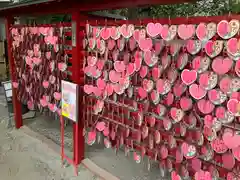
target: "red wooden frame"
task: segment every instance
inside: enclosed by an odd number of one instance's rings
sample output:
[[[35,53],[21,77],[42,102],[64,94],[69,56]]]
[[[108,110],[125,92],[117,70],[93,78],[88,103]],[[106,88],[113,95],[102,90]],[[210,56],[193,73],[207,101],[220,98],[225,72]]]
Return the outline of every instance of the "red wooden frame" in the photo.
[[[83,78],[83,72],[81,72],[81,70],[83,66],[80,62],[79,59],[83,59],[81,51],[82,45],[81,43],[85,35],[77,33],[76,40],[76,46],[72,48],[72,50],[65,51],[65,53],[73,55],[70,59],[72,64],[72,66],[67,68],[73,74],[70,78],[73,82],[81,86],[83,82],[82,78],[79,77],[82,76]],[[75,166],[79,164],[84,157],[84,140],[83,136],[81,136],[83,133],[83,126],[81,122],[81,114],[79,114],[79,118],[80,118],[77,123],[73,123],[73,157],[72,161],[69,157],[64,156],[70,163],[74,165]],[[12,43],[11,39],[10,30],[13,27],[23,27],[26,25],[13,25],[14,20],[12,19],[14,18],[7,18],[6,21],[6,32],[8,44],[8,54],[10,66],[11,73],[11,77],[12,81],[16,81],[15,71],[15,67],[11,49],[12,49]],[[15,89],[13,89],[13,94],[14,114],[16,127],[17,129],[21,128],[22,125],[23,127],[23,122],[21,108],[21,103],[17,98]],[[80,32],[80,13],[78,12],[74,14],[73,13],[72,19],[76,22],[77,26],[76,32]],[[61,23],[57,24],[48,24],[38,25],[41,26],[45,27],[62,26],[66,26],[64,27],[70,26],[70,23]],[[81,112],[81,108],[79,106],[79,112]],[[68,33],[68,36],[72,35],[70,34]],[[69,45],[72,46],[71,42]],[[63,150],[63,155],[64,155],[64,151]],[[61,116],[61,120],[62,122],[62,118]],[[62,133],[62,129],[61,127],[61,131]]]
[[[11,50],[12,48],[12,43],[10,34],[10,30],[11,26],[13,23],[13,19],[12,17],[8,17],[6,20],[5,24],[6,30],[6,35],[8,44],[8,55],[9,61],[10,73],[12,81],[16,81],[15,68],[14,62]],[[23,124],[23,122],[21,108],[21,104],[18,100],[17,97],[16,90],[17,89],[13,88],[12,92],[12,99],[14,111],[15,126],[18,130]]]
[[[84,82],[83,79],[83,73],[82,69],[83,65],[83,58],[82,41],[84,37],[83,30],[87,21],[91,24],[92,22],[96,23],[96,20],[80,13],[80,12],[97,10],[121,8],[139,6],[154,4],[164,4],[179,3],[188,1],[191,2],[195,0],[150,0],[139,0],[131,1],[127,0],[117,1],[104,0],[102,1],[92,0],[84,1],[62,0],[61,2],[55,1],[48,3],[42,3],[37,5],[25,6],[17,8],[5,9],[0,10],[0,16],[6,16],[6,32],[8,43],[8,53],[11,75],[11,79],[14,81],[16,78],[14,74],[15,69],[12,55],[11,51],[11,47],[10,28],[13,23],[13,15],[17,16],[25,14],[34,15],[52,14],[63,13],[68,13],[72,15],[72,21],[76,21],[76,46],[71,48],[73,49],[69,53],[73,55],[71,59],[72,67],[71,66],[72,75],[71,80],[78,85],[82,86]],[[74,154],[72,163],[77,165],[81,162],[84,157],[84,138],[83,133],[82,110],[81,106],[85,104],[82,103],[82,97],[80,97],[79,110],[80,113],[78,122],[73,124],[73,142]],[[198,17],[190,18],[160,19],[156,20],[152,19],[130,21],[136,25],[146,24],[148,22],[153,21],[157,21],[163,24],[188,24],[192,23],[196,24],[202,22],[218,22],[224,19],[230,19],[230,16],[218,16],[214,17]],[[13,95],[14,113],[16,128],[20,128],[23,124],[21,110],[21,103],[17,99],[16,92],[13,88]],[[113,25],[121,24],[130,22],[126,21],[114,21],[108,20],[108,25],[112,24]],[[105,25],[106,21],[98,19],[97,24]],[[240,19],[240,15],[231,15],[231,19]],[[80,96],[81,96],[82,89],[80,87]]]
[[[96,21],[88,20],[87,23],[88,23],[93,26],[120,26],[123,24],[133,24],[136,26],[141,26],[151,22],[158,22],[158,23],[171,25],[190,24],[210,23],[211,22],[218,23],[223,20],[225,20],[229,21],[233,19],[240,20],[240,15],[238,14],[230,14],[223,16],[196,17],[192,17],[186,18],[181,17],[172,19],[167,18],[161,19],[151,19],[129,20],[120,20],[116,21],[112,20],[108,20],[106,24],[106,20],[100,20]],[[122,119],[118,117],[120,115],[105,115],[107,116],[101,115],[97,116],[103,119],[100,119],[104,122],[112,122],[115,124],[126,127],[125,123],[121,123]],[[203,164],[210,164],[215,166],[219,168],[220,170],[219,174],[226,174],[229,170],[218,164],[214,164],[211,162],[204,161]],[[146,154],[152,158],[153,160],[155,155],[153,152],[153,149],[146,148]],[[86,103],[85,108],[85,109],[89,110],[93,112],[93,110],[92,103]],[[119,104],[115,105],[118,106],[120,112],[118,113],[123,114],[124,112],[121,107],[126,104]],[[134,149],[135,149],[141,152],[141,147],[137,144],[133,144]],[[87,95],[88,99],[87,101],[90,102],[92,98],[93,99],[96,100],[96,98],[89,95]],[[160,134],[164,136],[168,134],[167,132],[160,132],[162,133]],[[112,108],[116,108],[115,107],[114,103],[110,103]],[[86,24],[86,22],[82,22],[81,21],[82,25]],[[125,117],[124,118],[123,122],[127,121]],[[237,176],[240,180],[240,176],[234,173]],[[136,131],[138,127],[134,128],[134,125],[132,129],[136,129]],[[103,101],[107,104],[109,104],[107,101]],[[175,156],[175,154],[171,154],[169,155]],[[117,121],[112,121],[112,119],[116,120]],[[179,141],[183,141],[180,138]],[[177,166],[179,165],[178,163]]]
[[[72,81],[77,84],[81,86],[83,86],[83,81],[81,81],[81,73],[83,65],[83,59],[82,44],[84,36],[83,31],[80,33],[81,32],[80,25],[81,17],[79,12],[76,12],[72,14],[72,21],[76,23],[76,44],[75,48],[73,45],[72,50]],[[79,164],[84,157],[84,142],[83,129],[81,103],[82,105],[81,89],[80,87],[80,91],[79,93],[80,97],[79,106],[79,116],[78,122],[74,123],[73,126],[73,134],[74,142],[73,146],[74,150],[74,155],[73,159],[76,164]]]

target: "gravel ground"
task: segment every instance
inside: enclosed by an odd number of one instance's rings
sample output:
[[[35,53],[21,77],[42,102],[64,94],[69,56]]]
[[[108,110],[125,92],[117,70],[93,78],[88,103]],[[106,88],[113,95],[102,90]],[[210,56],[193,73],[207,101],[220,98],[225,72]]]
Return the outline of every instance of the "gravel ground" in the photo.
[[[34,180],[101,180],[81,165],[79,168],[79,176],[77,177],[74,176],[74,171],[72,167],[73,166],[63,167],[62,168],[60,155],[51,150],[47,145],[36,139],[28,136],[21,131],[13,129],[7,129],[6,126],[7,115],[6,114],[6,109],[4,106],[0,106],[0,166],[0,170],[1,180],[27,180],[25,179]]]

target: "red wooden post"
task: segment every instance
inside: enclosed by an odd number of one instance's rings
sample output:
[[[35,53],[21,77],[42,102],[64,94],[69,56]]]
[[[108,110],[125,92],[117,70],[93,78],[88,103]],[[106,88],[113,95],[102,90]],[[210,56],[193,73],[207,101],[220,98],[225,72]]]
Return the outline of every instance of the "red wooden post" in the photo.
[[[10,31],[12,23],[13,25],[14,19],[11,17],[7,17],[5,22],[6,34],[7,40],[8,56],[10,71],[11,79],[12,81],[16,81],[16,73],[14,61],[12,54],[12,50],[11,52],[12,46],[11,35]],[[18,130],[23,124],[22,114],[21,107],[21,103],[17,98],[16,89],[13,88],[12,93],[12,100],[13,104],[14,112],[15,125]]]
[[[83,43],[82,45],[83,39],[83,33],[81,33],[80,20],[81,19],[80,14],[77,10],[76,12],[72,13],[72,78],[73,82],[77,84],[81,87],[83,86],[83,81],[81,81],[81,73],[83,65],[83,56],[82,51]],[[79,164],[84,157],[84,138],[83,134],[82,109],[81,105],[82,103],[82,88],[80,88],[79,93],[79,111],[78,122],[73,124],[73,148],[74,153],[73,157],[75,164]]]

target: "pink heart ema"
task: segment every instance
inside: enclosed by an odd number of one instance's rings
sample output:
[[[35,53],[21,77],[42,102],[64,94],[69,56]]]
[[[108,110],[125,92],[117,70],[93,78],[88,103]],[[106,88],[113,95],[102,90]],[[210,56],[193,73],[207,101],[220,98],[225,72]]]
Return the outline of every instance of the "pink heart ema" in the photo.
[[[158,36],[161,32],[163,27],[162,26],[160,23],[154,23],[156,24],[152,23],[148,23],[147,26],[147,32],[149,36],[154,37]]]
[[[197,78],[197,71],[193,70],[184,69],[181,74],[181,78],[184,84],[189,85],[195,82]]]
[[[238,114],[239,114],[239,112],[240,102],[236,99],[230,99],[227,104],[227,107],[229,111],[230,112],[235,115]]]
[[[236,134],[235,132],[230,129],[225,129],[225,131],[222,138],[224,142],[224,143],[229,149],[233,149],[239,147],[240,145],[240,135]]]
[[[196,99],[199,100],[206,96],[207,91],[202,88],[198,85],[196,84],[192,84],[189,88],[190,95]]]
[[[189,25],[181,24],[183,25],[179,25],[178,30],[178,34],[180,38],[185,40],[190,38],[194,35],[195,31],[195,29],[194,25]]]
[[[174,170],[171,174],[171,179],[174,180],[181,180],[181,178]]]
[[[153,43],[152,44],[152,39],[148,38],[144,39],[140,39],[139,42],[139,46],[141,50],[146,51],[151,50]]]
[[[230,71],[231,68],[233,64],[233,61],[229,58],[218,57],[214,59],[212,64],[212,68],[214,71],[215,72],[220,75],[226,74],[229,70]]]
[[[211,174],[207,171],[203,171],[201,170],[197,172],[196,172],[194,177],[195,177],[196,180],[212,180]]]
[[[61,93],[57,92],[54,93],[54,98],[57,100],[61,100]]]

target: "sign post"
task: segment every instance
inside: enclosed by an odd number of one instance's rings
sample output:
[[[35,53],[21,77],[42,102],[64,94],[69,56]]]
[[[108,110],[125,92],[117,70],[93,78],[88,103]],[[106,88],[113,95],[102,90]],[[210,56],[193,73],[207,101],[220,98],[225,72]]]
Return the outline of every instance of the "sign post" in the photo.
[[[61,149],[62,165],[65,159],[68,163],[73,165],[75,169],[75,174],[78,175],[78,166],[74,160],[74,159],[69,158],[65,153],[64,148],[64,120],[65,118],[71,120],[75,122],[77,122],[78,118],[78,106],[79,102],[78,94],[79,92],[78,87],[79,89],[78,85],[67,81],[62,80],[61,83],[62,94],[61,107],[62,110],[60,118],[61,124]]]
[[[78,116],[78,91],[78,85],[67,81],[63,81],[63,79],[61,83],[62,95],[62,116],[71,120],[75,122],[77,122]]]

